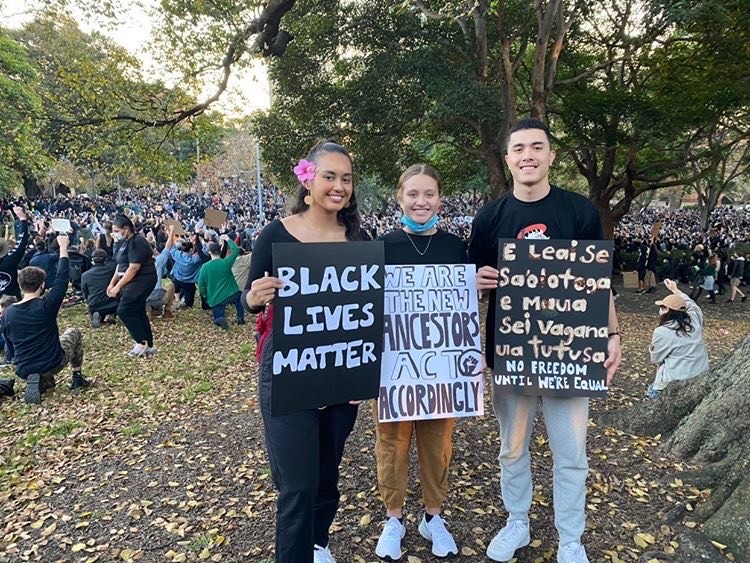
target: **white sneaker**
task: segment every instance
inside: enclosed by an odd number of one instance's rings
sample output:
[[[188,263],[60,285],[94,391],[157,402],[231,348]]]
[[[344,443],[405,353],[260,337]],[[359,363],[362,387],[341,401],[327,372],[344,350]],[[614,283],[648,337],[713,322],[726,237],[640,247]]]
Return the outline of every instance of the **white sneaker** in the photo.
[[[445,557],[458,554],[457,546],[452,536],[445,526],[445,521],[438,515],[434,515],[428,523],[425,516],[424,514],[418,529],[420,533],[424,538],[432,541],[432,553],[438,557]]]
[[[375,552],[378,557],[387,561],[398,561],[402,556],[401,545],[401,541],[405,535],[405,528],[398,518],[394,517],[390,517],[386,521],[382,532],[377,543]]]
[[[486,552],[487,557],[494,561],[507,562],[513,558],[516,550],[529,544],[530,538],[529,523],[518,520],[511,520],[506,525],[492,540],[489,545]]]
[[[331,553],[328,547],[329,546],[323,547],[314,544],[314,563],[336,563],[336,562]]]
[[[140,343],[136,343],[131,351],[127,353],[127,357],[128,356],[132,358],[145,356],[147,348],[148,347]]]
[[[571,542],[559,547],[557,554],[557,563],[590,563],[585,550],[581,543],[577,542]]]

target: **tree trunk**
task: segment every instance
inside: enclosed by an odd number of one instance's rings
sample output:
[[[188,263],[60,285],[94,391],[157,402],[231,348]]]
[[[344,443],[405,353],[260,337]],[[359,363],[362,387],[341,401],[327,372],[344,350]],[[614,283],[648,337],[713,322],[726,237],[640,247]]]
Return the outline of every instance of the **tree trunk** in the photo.
[[[734,351],[706,373],[685,382],[670,384],[657,400],[645,401],[630,408],[603,414],[600,418],[601,423],[617,427],[632,433],[644,435],[668,435],[663,448],[678,458],[703,466],[700,472],[683,476],[713,490],[710,498],[696,509],[695,515],[704,521],[704,530],[711,539],[728,545],[739,561],[750,561],[750,438],[750,395],[747,391],[750,386],[750,336],[747,336]],[[692,560],[689,554],[681,554],[684,561]]]
[[[32,178],[24,176],[23,181],[25,196],[29,199],[35,199],[43,194],[43,190],[36,178]]]
[[[503,164],[503,151],[500,147],[488,124],[482,124],[480,132],[482,140],[482,152],[487,167],[488,175],[488,181],[490,188],[490,199],[494,199],[502,195],[510,190],[511,185],[506,176]]]

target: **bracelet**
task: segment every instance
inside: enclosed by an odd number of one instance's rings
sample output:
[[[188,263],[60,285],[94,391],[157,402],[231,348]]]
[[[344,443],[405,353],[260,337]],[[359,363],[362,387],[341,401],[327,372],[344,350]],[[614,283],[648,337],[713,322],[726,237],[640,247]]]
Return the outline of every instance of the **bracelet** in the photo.
[[[614,332],[608,333],[608,337],[610,338],[614,336],[619,336],[621,341],[622,341],[622,334],[618,331]]]

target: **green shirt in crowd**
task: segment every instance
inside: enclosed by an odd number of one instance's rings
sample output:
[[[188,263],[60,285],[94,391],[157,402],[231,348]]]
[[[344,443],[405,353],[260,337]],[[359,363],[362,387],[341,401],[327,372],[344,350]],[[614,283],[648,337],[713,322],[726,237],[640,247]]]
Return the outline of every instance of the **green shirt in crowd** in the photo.
[[[240,252],[239,248],[232,240],[228,240],[228,244],[231,251],[230,255],[224,258],[212,259],[208,262],[202,265],[198,281],[198,285],[201,295],[205,297],[210,307],[213,307],[221,303],[238,292],[239,288],[232,272],[232,267]]]

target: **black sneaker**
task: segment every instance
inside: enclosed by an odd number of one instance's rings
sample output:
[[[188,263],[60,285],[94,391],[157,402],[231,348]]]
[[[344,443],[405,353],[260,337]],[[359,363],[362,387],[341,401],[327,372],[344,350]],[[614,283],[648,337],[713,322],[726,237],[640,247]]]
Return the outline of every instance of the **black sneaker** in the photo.
[[[91,327],[94,328],[101,328],[102,324],[101,314],[99,312],[95,312],[92,314],[91,323]]]
[[[84,389],[90,386],[90,382],[80,373],[73,373],[70,388],[70,390]]]
[[[745,295],[741,297],[741,302],[745,303],[747,299],[747,295]]]
[[[225,318],[220,321],[219,322],[215,322],[216,325],[220,327],[224,330],[228,330],[229,328],[229,326]]]
[[[27,404],[41,404],[41,395],[40,382],[41,378],[40,374],[30,374],[26,379],[27,384],[24,399]]]
[[[15,383],[15,378],[11,379],[0,379],[0,398],[7,396],[8,397],[14,397],[15,393],[14,387]]]
[[[246,324],[246,320],[244,319],[240,319],[238,320],[237,321],[237,325],[244,325]]]
[[[42,394],[49,390],[55,388],[56,384],[54,375],[42,375],[40,379],[40,391]]]

